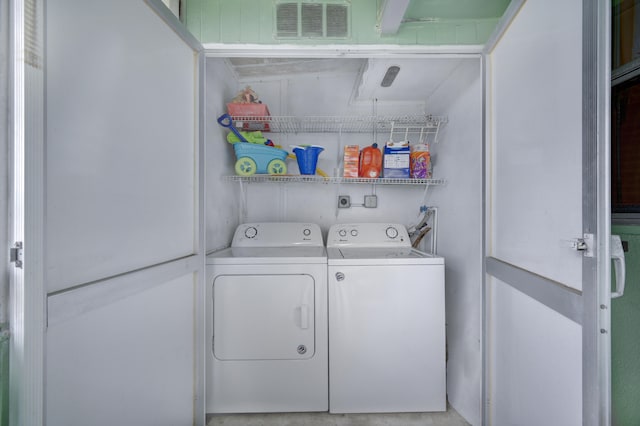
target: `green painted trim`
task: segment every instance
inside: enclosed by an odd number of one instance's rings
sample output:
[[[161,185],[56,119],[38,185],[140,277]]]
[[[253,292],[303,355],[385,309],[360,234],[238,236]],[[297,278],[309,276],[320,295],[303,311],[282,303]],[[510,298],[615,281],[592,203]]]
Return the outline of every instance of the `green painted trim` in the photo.
[[[620,235],[622,239],[628,242],[628,250],[625,254],[626,264],[626,283],[624,296],[611,300],[611,351],[612,397],[612,424],[625,425],[632,425],[639,424],[640,414],[640,406],[638,402],[640,398],[640,363],[637,358],[640,350],[640,225],[612,225],[612,234]],[[612,270],[612,282],[614,282],[614,274]]]
[[[640,235],[640,225],[612,225],[611,229],[611,233],[615,235]]]
[[[184,22],[190,32],[204,44],[252,44],[275,45],[281,44],[306,46],[311,45],[341,44],[382,45],[482,45],[488,40],[499,20],[500,16],[471,19],[438,17],[430,21],[411,22],[402,24],[398,32],[392,35],[381,35],[377,29],[379,4],[370,0],[351,0],[349,13],[350,25],[349,38],[275,38],[275,6],[282,0],[184,0]]]

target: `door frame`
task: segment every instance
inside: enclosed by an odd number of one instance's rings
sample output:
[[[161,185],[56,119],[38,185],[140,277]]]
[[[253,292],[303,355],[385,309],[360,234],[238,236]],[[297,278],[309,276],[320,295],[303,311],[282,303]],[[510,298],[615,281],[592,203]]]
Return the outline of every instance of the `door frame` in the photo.
[[[44,194],[44,36],[44,0],[12,0],[10,4],[10,75],[9,100],[11,113],[9,123],[9,156],[11,168],[9,175],[9,241],[23,241],[23,268],[10,267],[10,290],[9,313],[10,330],[9,421],[10,425],[44,424],[44,370],[46,295],[43,276]]]
[[[595,0],[583,0],[582,84],[583,102],[582,118],[583,140],[582,144],[583,192],[582,215],[584,233],[594,234],[594,240],[590,248],[594,254],[583,258],[583,288],[581,292],[561,286],[553,281],[489,256],[489,241],[490,219],[487,209],[490,203],[488,152],[490,141],[489,117],[484,116],[484,196],[485,201],[483,238],[484,242],[483,311],[483,424],[491,424],[491,377],[490,338],[491,333],[490,312],[491,295],[490,280],[496,278],[582,326],[582,420],[585,425],[611,424],[610,334],[610,280],[611,274],[609,238],[611,233],[610,192],[610,59],[611,10],[609,3]],[[488,101],[488,57],[527,0],[513,0],[505,12],[501,21],[485,47],[483,65],[485,106]]]

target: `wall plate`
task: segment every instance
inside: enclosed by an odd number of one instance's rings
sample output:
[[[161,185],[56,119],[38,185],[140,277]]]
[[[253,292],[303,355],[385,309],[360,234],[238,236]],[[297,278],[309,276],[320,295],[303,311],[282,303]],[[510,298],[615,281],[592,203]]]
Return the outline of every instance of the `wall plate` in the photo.
[[[338,198],[338,208],[349,208],[351,207],[350,196],[344,195],[339,195]]]
[[[377,195],[365,195],[364,198],[364,207],[367,208],[376,208],[377,206]]]

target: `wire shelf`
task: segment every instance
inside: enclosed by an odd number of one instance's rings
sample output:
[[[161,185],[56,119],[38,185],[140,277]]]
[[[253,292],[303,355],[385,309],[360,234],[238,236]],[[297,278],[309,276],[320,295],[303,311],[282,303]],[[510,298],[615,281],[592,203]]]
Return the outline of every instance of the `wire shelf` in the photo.
[[[223,176],[223,180],[228,181],[234,181],[254,183],[268,182],[269,183],[304,183],[327,184],[363,184],[386,185],[417,185],[440,186],[447,182],[443,179],[428,179],[406,178],[356,178],[334,177],[324,177],[313,175],[269,175],[255,174],[257,175],[245,176],[231,175]]]
[[[375,131],[380,132],[392,132],[418,134],[437,134],[439,127],[448,121],[447,117],[428,115],[399,115],[397,116],[307,116],[303,117],[283,116],[248,117],[234,116],[233,121],[236,127],[243,129],[262,130],[280,133],[316,133],[325,132],[363,133]]]

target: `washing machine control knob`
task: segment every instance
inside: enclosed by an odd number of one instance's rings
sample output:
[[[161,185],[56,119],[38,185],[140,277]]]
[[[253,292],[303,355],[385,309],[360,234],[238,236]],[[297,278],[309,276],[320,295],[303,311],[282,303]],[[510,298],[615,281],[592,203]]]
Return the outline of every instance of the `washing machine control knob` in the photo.
[[[340,229],[338,232],[338,233],[341,237],[345,237],[347,235],[347,231],[344,229]]]
[[[392,239],[396,238],[399,234],[398,230],[394,227],[391,226],[386,229],[386,236]]]
[[[335,275],[337,281],[342,281],[346,278],[345,277],[344,273],[340,272],[337,272]]]
[[[305,236],[309,236],[311,234],[311,230],[308,228],[304,228],[303,231],[303,235]]]
[[[358,230],[354,229],[352,230],[351,231],[351,235],[354,237],[358,236]]]
[[[248,227],[245,231],[244,233],[245,237],[250,238],[250,239],[256,237],[256,236],[258,232],[256,228],[254,227]]]
[[[297,348],[297,352],[301,355],[305,354],[307,351],[307,349],[305,345],[299,345]]]

